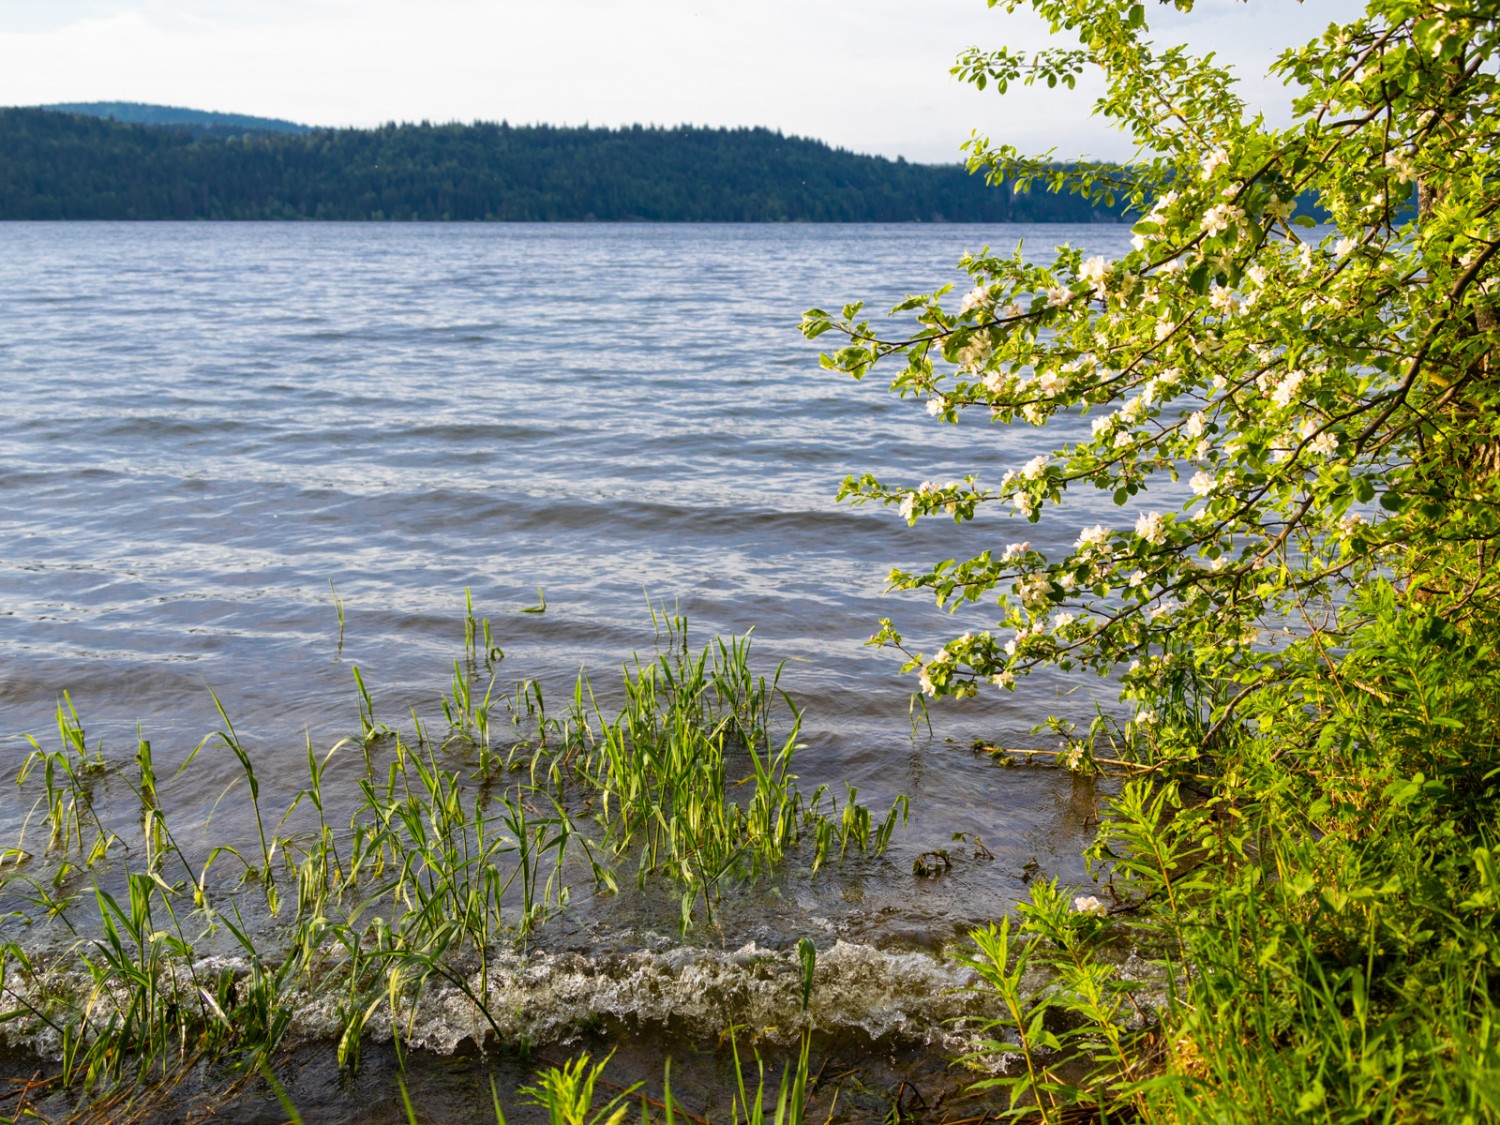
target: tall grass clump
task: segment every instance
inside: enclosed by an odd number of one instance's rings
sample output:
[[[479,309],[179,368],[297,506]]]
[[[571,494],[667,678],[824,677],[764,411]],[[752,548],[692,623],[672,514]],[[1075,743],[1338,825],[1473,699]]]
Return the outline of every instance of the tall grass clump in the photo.
[[[751,670],[749,638],[718,639],[695,655],[688,644],[686,619],[664,614],[656,618],[662,650],[653,662],[637,662],[623,673],[624,704],[612,719],[603,715],[585,678],[578,681],[574,708],[557,732],[561,756],[554,758],[557,780],[596,795],[604,843],[618,856],[634,856],[637,882],[665,876],[682,887],[682,917],[687,925],[697,902],[710,916],[721,886],[771,871],[807,839],[811,844],[811,868],[815,873],[833,847],[883,850],[907,805],[899,800],[872,833],[869,813],[850,796],[841,811],[823,787],[804,797],[791,769],[803,716],[780,686],[780,667],[769,680]],[[790,719],[785,733],[774,732],[776,704],[780,703]]]

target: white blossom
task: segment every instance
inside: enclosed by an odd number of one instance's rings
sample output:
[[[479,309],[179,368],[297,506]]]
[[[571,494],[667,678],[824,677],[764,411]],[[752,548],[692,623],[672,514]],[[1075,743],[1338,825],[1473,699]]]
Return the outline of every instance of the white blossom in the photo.
[[[1209,154],[1202,163],[1202,178],[1207,180],[1212,178],[1219,168],[1227,166],[1231,160],[1227,150],[1221,147]]]
[[[1245,222],[1246,215],[1243,209],[1228,203],[1219,203],[1210,208],[1203,217],[1202,228],[1205,234],[1212,236],[1228,229],[1232,226],[1237,226]]]
[[[1184,426],[1184,431],[1187,436],[1193,438],[1199,437],[1204,433],[1206,422],[1205,412],[1199,411],[1189,416]]]
[[[1335,435],[1326,430],[1314,436],[1309,445],[1311,451],[1321,456],[1330,456],[1337,450],[1339,443]]]
[[[1403,154],[1389,150],[1385,155],[1384,160],[1385,166],[1393,170],[1400,181],[1409,182],[1417,179],[1417,174],[1414,164]]]
[[[1041,454],[1027,461],[1021,470],[1021,475],[1024,479],[1035,480],[1042,476],[1048,461],[1047,455]]]
[[[1107,914],[1107,907],[1095,896],[1077,896],[1074,900],[1074,909],[1081,914],[1103,916]]]
[[[988,332],[983,331],[973,334],[957,353],[957,358],[960,365],[969,370],[977,370],[993,352],[993,343]]]
[[[1287,373],[1285,377],[1278,382],[1271,396],[1273,403],[1281,407],[1286,407],[1292,405],[1305,378],[1305,373],[1298,368]]]
[[[1028,606],[1037,605],[1049,600],[1051,592],[1051,580],[1044,574],[1035,574],[1027,582],[1023,584],[1020,592],[1023,603]],[[1018,640],[1025,640],[1025,635],[1018,635]]]
[[[1236,298],[1233,292],[1229,289],[1216,283],[1211,289],[1209,295],[1209,303],[1212,308],[1222,313],[1228,313],[1234,311],[1236,304]]]
[[[964,295],[960,309],[961,314],[966,313],[981,305],[989,300],[988,290],[982,286],[977,286]]]
[[[1164,211],[1174,205],[1180,197],[1177,191],[1169,191],[1157,200],[1147,218],[1150,221],[1159,223],[1163,217]]]
[[[1164,541],[1165,533],[1162,513],[1155,511],[1141,514],[1136,522],[1135,531],[1137,535],[1153,545],[1159,545]]]
[[[1067,612],[1060,612],[1053,617],[1053,628],[1060,630],[1072,624],[1075,619],[1074,615]]]
[[[929,667],[924,665],[919,669],[919,683],[921,691],[926,695],[931,696],[935,696],[936,692],[935,686],[931,678]]]
[[[1029,542],[1022,542],[1020,543],[1013,543],[1007,546],[1002,555],[1003,561],[1012,561],[1024,555],[1029,549]]]
[[[1080,277],[1091,283],[1095,296],[1101,299],[1106,296],[1109,271],[1109,262],[1101,256],[1094,256],[1085,261],[1080,271]]]
[[[1065,286],[1053,287],[1047,291],[1048,307],[1060,307],[1069,303],[1073,297],[1072,290]]]
[[[1217,480],[1213,475],[1203,471],[1199,471],[1190,479],[1190,486],[1195,495],[1205,497],[1211,494],[1217,486]]]
[[[1107,545],[1109,533],[1103,524],[1097,524],[1083,530],[1076,541],[1075,547],[1079,549],[1094,549]]]

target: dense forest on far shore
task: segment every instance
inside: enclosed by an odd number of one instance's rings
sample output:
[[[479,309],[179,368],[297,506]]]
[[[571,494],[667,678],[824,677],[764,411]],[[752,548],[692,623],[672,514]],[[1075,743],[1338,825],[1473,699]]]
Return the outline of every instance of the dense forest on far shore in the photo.
[[[955,165],[926,165],[852,153],[766,129],[512,126],[504,123],[389,125],[374,129],[318,129],[299,134],[135,124],[43,109],[0,109],[0,219],[230,220],[791,221],[1110,222],[1120,217],[1073,196],[1037,192],[1017,195]]]

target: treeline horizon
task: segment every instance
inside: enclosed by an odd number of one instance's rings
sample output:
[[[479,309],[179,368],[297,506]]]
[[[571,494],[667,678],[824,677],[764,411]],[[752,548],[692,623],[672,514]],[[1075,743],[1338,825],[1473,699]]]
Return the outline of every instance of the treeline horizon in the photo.
[[[144,124],[42,108],[0,108],[0,220],[646,221],[687,222],[1121,222],[1123,207],[1097,209],[1080,197],[992,186],[960,165],[928,165],[859,154],[761,127],[631,126],[618,128],[507,124],[391,124],[369,129],[316,128],[303,133],[182,124]]]

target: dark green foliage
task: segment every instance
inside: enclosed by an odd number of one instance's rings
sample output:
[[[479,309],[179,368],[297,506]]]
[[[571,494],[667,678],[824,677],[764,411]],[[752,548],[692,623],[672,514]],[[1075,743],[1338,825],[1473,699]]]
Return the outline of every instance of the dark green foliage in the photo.
[[[860,155],[764,129],[511,127],[508,123],[389,125],[373,130],[321,130],[300,134],[148,126],[36,109],[0,109],[0,219],[237,219],[603,221],[966,221],[970,222],[1114,220],[1119,213],[1097,209],[1085,199],[1042,193],[1017,196],[969,174],[960,165],[924,165]]]

